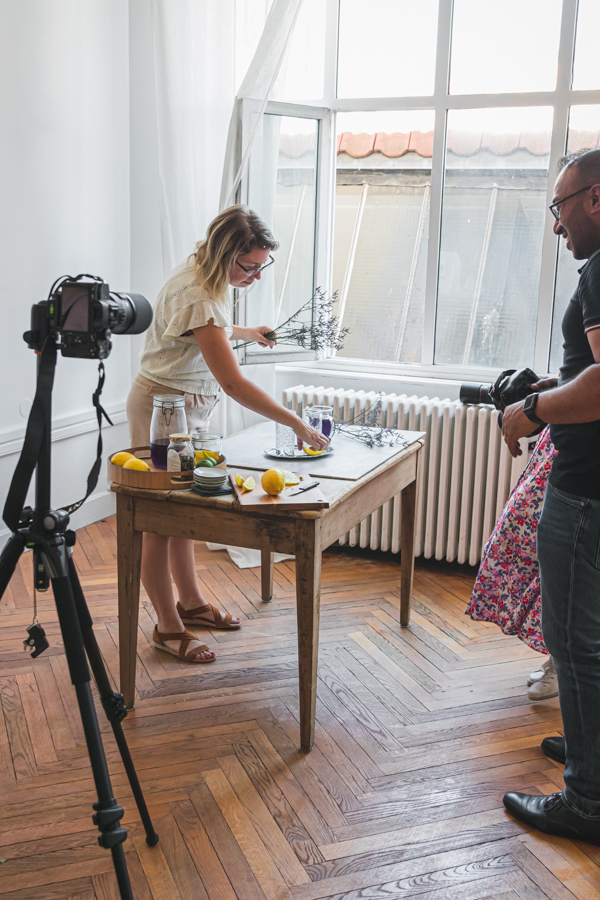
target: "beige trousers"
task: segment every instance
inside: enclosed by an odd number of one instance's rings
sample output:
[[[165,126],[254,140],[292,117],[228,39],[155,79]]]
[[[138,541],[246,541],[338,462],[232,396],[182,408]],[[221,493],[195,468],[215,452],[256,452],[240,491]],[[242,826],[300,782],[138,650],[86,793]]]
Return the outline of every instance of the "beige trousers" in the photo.
[[[188,431],[204,431],[208,430],[210,418],[218,400],[218,396],[206,396],[189,393],[154,382],[138,374],[134,380],[127,399],[127,415],[130,433],[131,447],[148,446],[150,441],[150,427],[153,411],[153,399],[155,395],[168,393],[183,396],[185,400],[185,411]]]

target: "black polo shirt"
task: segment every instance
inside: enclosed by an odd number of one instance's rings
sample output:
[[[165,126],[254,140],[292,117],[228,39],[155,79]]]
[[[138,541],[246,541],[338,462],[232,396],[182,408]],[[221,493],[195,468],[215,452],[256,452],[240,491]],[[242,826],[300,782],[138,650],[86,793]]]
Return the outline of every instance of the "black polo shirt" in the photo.
[[[558,452],[554,459],[550,477],[550,483],[558,489],[578,496],[600,499],[600,420],[581,424],[551,425],[551,438]],[[597,250],[580,270],[580,277],[577,288],[567,307],[562,324],[564,343],[564,354],[560,378],[561,384],[571,380],[587,367],[595,363],[587,335],[590,331],[600,328],[600,250]]]

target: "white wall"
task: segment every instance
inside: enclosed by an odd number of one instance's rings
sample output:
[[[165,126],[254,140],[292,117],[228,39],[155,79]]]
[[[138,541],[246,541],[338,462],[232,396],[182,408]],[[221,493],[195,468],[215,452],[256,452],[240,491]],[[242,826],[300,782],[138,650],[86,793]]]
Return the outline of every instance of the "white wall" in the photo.
[[[102,276],[115,289],[134,289],[130,282],[128,6],[126,0],[2,0],[0,7],[0,103],[3,137],[0,146],[0,177],[4,180],[0,221],[0,310],[2,317],[0,337],[0,503],[2,507],[22,442],[26,421],[20,411],[34,394],[36,358],[20,337],[29,326],[31,304],[45,298],[53,281],[60,275],[88,272]],[[85,493],[86,475],[95,457],[96,441],[91,397],[98,376],[95,362],[59,358],[54,391],[53,428],[53,505],[72,503]],[[124,407],[131,374],[130,338],[117,336],[108,362],[103,402],[118,424],[105,430],[105,454],[128,444]],[[77,527],[110,513],[114,505],[103,474],[95,494],[72,520]],[[7,537],[1,526],[0,542]]]

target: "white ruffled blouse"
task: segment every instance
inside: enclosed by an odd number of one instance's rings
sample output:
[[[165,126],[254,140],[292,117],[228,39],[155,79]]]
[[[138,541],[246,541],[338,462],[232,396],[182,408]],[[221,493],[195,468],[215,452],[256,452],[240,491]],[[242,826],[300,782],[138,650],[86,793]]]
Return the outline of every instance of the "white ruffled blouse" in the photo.
[[[212,320],[217,327],[223,327],[228,335],[232,335],[232,304],[229,295],[216,299],[194,279],[193,263],[186,260],[174,270],[158,295],[154,306],[152,323],[146,333],[145,345],[141,355],[140,374],[157,383],[186,392],[208,396],[219,394],[220,389],[201,353],[194,335],[186,333],[195,328],[206,325]]]

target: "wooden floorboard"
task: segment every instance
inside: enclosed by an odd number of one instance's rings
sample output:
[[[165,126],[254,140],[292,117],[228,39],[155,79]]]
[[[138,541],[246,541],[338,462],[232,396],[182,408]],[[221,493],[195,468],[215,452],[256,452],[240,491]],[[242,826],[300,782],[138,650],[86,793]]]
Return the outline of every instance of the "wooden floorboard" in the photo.
[[[600,897],[600,848],[545,836],[528,830],[505,813],[501,797],[508,790],[542,793],[562,789],[562,767],[542,756],[541,738],[562,732],[557,700],[531,705],[526,694],[526,676],[539,665],[539,656],[489,623],[472,622],[464,613],[476,570],[432,561],[416,561],[411,627],[399,628],[399,563],[389,555],[333,547],[324,557],[316,742],[310,755],[299,753],[294,562],[275,566],[273,603],[261,603],[259,570],[238,570],[225,552],[196,545],[197,574],[207,597],[243,620],[240,632],[198,632],[218,654],[211,667],[191,668],[151,647],[154,611],[142,590],[136,707],[123,726],[160,841],[149,848],[112,733],[96,700],[115,797],[125,808],[127,863],[136,900],[390,900],[419,897],[425,900],[589,900]],[[116,900],[119,896],[110,853],[99,847],[91,819],[94,787],[52,595],[38,595],[39,617],[50,639],[51,649],[34,661],[21,648],[32,613],[31,555],[25,554],[0,605],[0,897],[9,900]],[[110,679],[118,680],[118,638],[115,522],[113,518],[80,530],[74,556]]]

